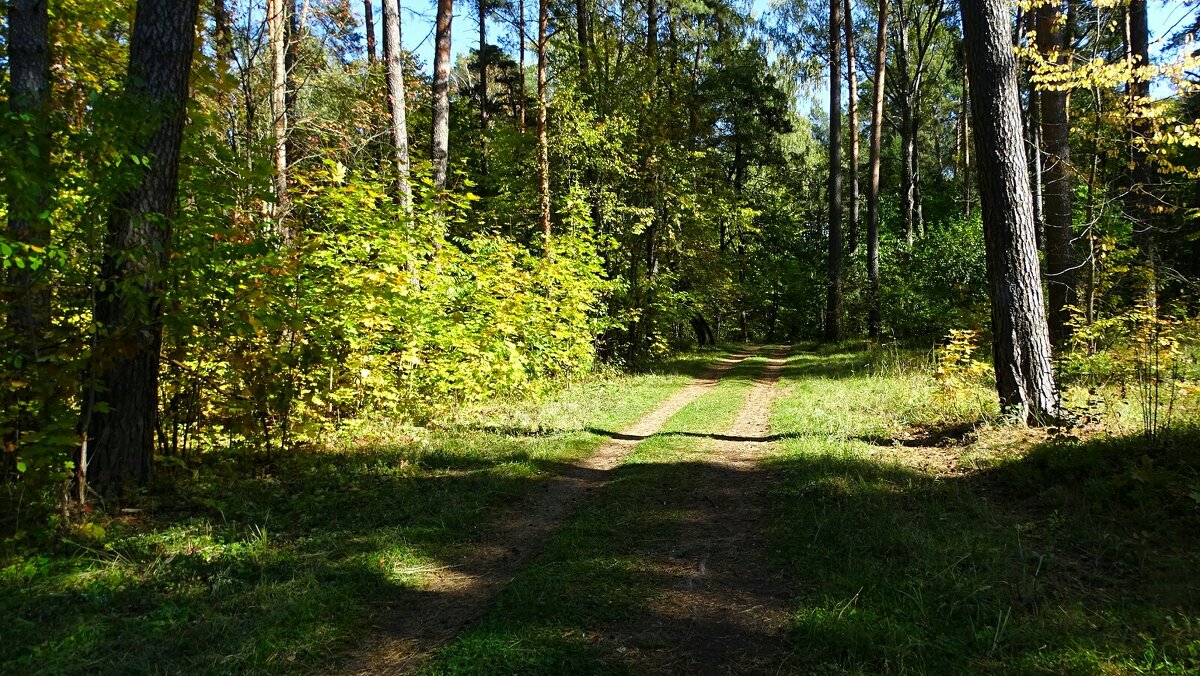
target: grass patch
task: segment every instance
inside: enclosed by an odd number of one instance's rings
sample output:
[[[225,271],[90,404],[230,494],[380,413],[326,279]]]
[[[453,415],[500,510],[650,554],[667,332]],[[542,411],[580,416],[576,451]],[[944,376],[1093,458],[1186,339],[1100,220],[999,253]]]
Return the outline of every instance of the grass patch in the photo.
[[[1200,544],[1198,431],[1185,431],[1152,450],[1137,436],[1053,441],[1043,435],[982,427],[966,439],[896,434],[904,425],[929,425],[938,414],[910,404],[915,379],[925,378],[924,391],[934,387],[929,376],[913,372],[847,374],[843,364],[858,359],[852,355],[834,361],[828,374],[804,355],[796,357],[806,376],[791,383],[775,405],[773,431],[784,439],[771,463],[785,478],[775,495],[774,537],[780,562],[794,583],[791,637],[801,671],[844,673],[918,672],[943,673],[1194,673],[1200,669],[1200,590],[1193,581]]]
[[[689,379],[684,372],[608,378],[575,384],[553,395],[464,411],[454,425],[439,429],[366,429],[330,450],[297,452],[273,458],[269,465],[256,457],[227,452],[204,455],[196,472],[167,477],[135,502],[138,511],[100,518],[48,547],[9,541],[0,562],[0,673],[305,672],[340,652],[383,611],[382,604],[400,588],[418,586],[453,546],[467,538],[496,511],[540,484],[555,463],[582,458],[607,439],[588,429],[622,429],[637,420]],[[712,355],[686,360],[690,364],[711,363]]]

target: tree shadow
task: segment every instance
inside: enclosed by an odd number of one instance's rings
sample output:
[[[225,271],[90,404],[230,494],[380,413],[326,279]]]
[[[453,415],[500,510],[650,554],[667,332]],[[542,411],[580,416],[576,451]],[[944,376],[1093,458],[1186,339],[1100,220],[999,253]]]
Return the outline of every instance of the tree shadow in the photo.
[[[749,472],[705,463],[632,464],[614,470],[614,478],[503,591],[489,613],[436,656],[429,669],[437,673],[856,673],[926,672],[1073,673],[1151,670],[1185,673],[1200,668],[1196,628],[1200,618],[1200,589],[1194,583],[1194,563],[1200,555],[1200,514],[1186,490],[1196,479],[1195,433],[1168,449],[1146,450],[1134,438],[1039,446],[1021,457],[948,479],[859,456],[796,453]],[[768,505],[766,519],[748,520],[729,500],[754,493]],[[786,609],[783,628],[771,624],[768,608],[776,602]],[[744,620],[762,612],[767,620]]]

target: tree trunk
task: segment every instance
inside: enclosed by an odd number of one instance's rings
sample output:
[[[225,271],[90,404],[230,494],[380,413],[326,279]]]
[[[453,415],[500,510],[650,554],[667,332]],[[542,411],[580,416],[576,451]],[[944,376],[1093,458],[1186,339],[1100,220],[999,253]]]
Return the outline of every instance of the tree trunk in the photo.
[[[842,264],[842,245],[841,146],[841,56],[840,42],[842,25],[840,14],[841,3],[837,0],[830,0],[830,22],[829,29],[830,51],[830,74],[829,109],[830,127],[829,150],[829,210],[827,298],[825,332],[826,340],[835,342],[841,340]]]
[[[849,236],[848,248],[851,258],[856,254],[859,244],[859,204],[860,200],[859,181],[859,157],[860,153],[858,115],[858,81],[857,77],[852,6],[851,0],[844,0],[844,16],[846,51],[846,62],[848,86],[848,116],[850,151],[849,161],[850,177]]]
[[[374,64],[376,60],[376,40],[374,16],[374,10],[371,0],[364,0],[364,13],[368,64]]]
[[[13,241],[44,248],[50,241],[50,222],[40,216],[45,209],[49,191],[51,138],[48,124],[50,87],[50,51],[48,37],[48,9],[46,0],[12,0],[8,9],[8,63],[10,76],[8,86],[9,109],[15,118],[9,123],[18,135],[14,138],[26,151],[11,154],[13,174],[3,177],[7,204],[7,236]],[[11,333],[13,356],[19,358],[23,369],[30,368],[41,358],[51,321],[49,289],[42,288],[43,271],[26,264],[24,268],[12,267],[8,273],[7,327]]]
[[[904,5],[900,4],[898,8],[902,10],[899,14],[899,48],[897,52],[897,70],[901,80],[899,90],[901,98],[900,105],[901,183],[901,210],[903,225],[907,243],[911,247],[915,238],[915,222],[916,218],[915,199],[915,178],[913,172],[916,142],[913,116],[912,75],[909,68],[908,57],[910,46],[910,18],[904,10]]]
[[[93,391],[84,400],[104,402],[85,412],[87,435],[77,460],[79,499],[86,498],[86,485],[102,495],[111,495],[130,482],[144,483],[151,473],[158,404],[159,354],[162,334],[161,313],[163,272],[170,255],[171,221],[177,202],[179,156],[185,122],[189,74],[194,48],[198,0],[141,0],[137,6],[131,38],[128,78],[124,97],[131,110],[146,111],[136,132],[134,151],[151,161],[136,184],[115,199],[109,215],[95,319],[102,336],[89,365]]]
[[[539,8],[537,54],[538,59],[537,72],[538,105],[537,126],[540,221],[546,248],[549,249],[551,233],[551,209],[547,129],[547,68],[548,0],[539,0]]]
[[[1041,138],[1041,94],[1032,82],[1032,70],[1028,68],[1024,78],[1027,86],[1026,144],[1031,184],[1036,240],[1039,250],[1045,246],[1044,213],[1043,213]],[[1027,36],[1031,33],[1036,33],[1035,12],[1028,12],[1018,19],[1018,24]]]
[[[1055,89],[1041,92],[1041,136],[1044,158],[1043,177],[1044,181],[1043,194],[1046,262],[1049,302],[1049,327],[1052,343],[1060,349],[1069,337],[1069,308],[1077,304],[1076,291],[1075,258],[1073,250],[1072,203],[1073,180],[1070,161],[1070,129],[1068,117],[1068,92]],[[1057,53],[1056,62],[1064,66],[1068,60],[1063,33],[1060,27],[1060,7],[1046,3],[1037,10],[1037,40],[1039,50],[1045,58]]]
[[[403,54],[398,0],[382,0],[385,41],[389,48],[385,50],[387,83],[395,167],[397,176],[397,188],[401,205],[407,212],[411,207],[412,192],[409,180],[410,168],[406,112],[406,90],[403,74]]]
[[[1153,213],[1155,172],[1150,165],[1150,157],[1141,141],[1152,135],[1152,120],[1145,115],[1136,113],[1143,111],[1148,102],[1150,94],[1149,76],[1142,70],[1150,65],[1147,0],[1129,0],[1126,16],[1126,51],[1133,73],[1128,85],[1128,93],[1130,112],[1130,167],[1127,209],[1134,231],[1134,242],[1138,249],[1138,257],[1145,269],[1146,276],[1139,291],[1150,304],[1157,305],[1156,257],[1155,226]]]
[[[960,112],[962,129],[962,172],[961,176],[964,208],[964,215],[968,220],[972,214],[971,165],[971,154],[970,149],[971,143],[969,107],[970,87],[969,69],[966,62],[966,57],[964,51],[962,67],[962,107]]]
[[[448,169],[449,121],[449,85],[451,66],[451,33],[453,14],[453,0],[438,0],[437,6],[433,84],[431,151],[432,167],[432,180],[435,187],[441,190],[445,187]]]
[[[478,23],[479,43],[477,59],[480,77],[479,89],[480,95],[479,99],[480,107],[479,113],[480,135],[480,173],[485,176],[487,172],[487,141],[488,121],[487,50],[487,42],[486,21],[488,0],[477,0],[478,10]]]
[[[518,127],[521,134],[526,132],[526,102],[527,98],[526,83],[526,64],[525,60],[526,50],[525,0],[519,0],[518,19],[519,65],[519,96]]]
[[[273,165],[274,169],[275,209],[274,215],[277,233],[287,244],[290,240],[289,229],[283,224],[288,202],[289,169],[288,146],[289,123],[288,86],[288,63],[287,50],[290,0],[267,0],[267,10],[268,36],[272,61],[271,94]]]
[[[971,105],[976,132],[976,151],[992,305],[993,355],[1000,403],[1004,412],[1030,424],[1040,424],[1060,416],[1044,309],[1032,209],[1032,201],[1022,132],[1016,58],[1011,45],[1009,6],[1007,0],[961,0],[961,11],[969,65],[974,77]]]
[[[880,296],[879,217],[881,167],[881,150],[884,110],[886,65],[888,0],[879,0],[874,92],[871,131],[871,136],[867,225],[867,262],[869,286],[869,305],[868,330],[871,338],[877,340],[882,338]]]

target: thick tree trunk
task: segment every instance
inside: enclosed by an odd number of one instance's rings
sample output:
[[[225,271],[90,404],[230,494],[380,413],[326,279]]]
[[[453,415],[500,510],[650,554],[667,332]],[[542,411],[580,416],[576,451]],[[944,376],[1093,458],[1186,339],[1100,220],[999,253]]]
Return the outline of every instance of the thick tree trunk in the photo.
[[[385,42],[389,48],[385,50],[387,83],[394,157],[397,179],[397,190],[400,203],[406,211],[411,207],[412,192],[409,179],[410,169],[406,109],[406,90],[403,74],[403,55],[398,0],[382,0]]]
[[[448,172],[449,126],[449,86],[451,66],[451,34],[453,14],[453,0],[438,0],[437,5],[433,83],[431,150],[433,184],[440,189],[445,187]]]
[[[827,341],[839,341],[842,337],[841,315],[842,295],[842,259],[841,132],[841,54],[840,43],[842,24],[840,13],[841,3],[837,0],[830,0],[830,19],[829,30],[830,52],[830,74],[829,109],[830,127],[829,150],[829,199],[828,266],[826,317],[824,333]]]
[[[848,87],[848,115],[850,151],[849,160],[850,180],[849,226],[848,251],[852,257],[856,254],[859,244],[859,205],[860,201],[859,178],[859,165],[860,153],[858,115],[858,80],[857,76],[852,5],[852,0],[844,0],[843,10],[844,14],[846,53],[846,63]]]
[[[1049,90],[1041,92],[1041,137],[1044,160],[1043,173],[1043,214],[1045,225],[1046,272],[1049,300],[1049,326],[1052,343],[1061,348],[1069,337],[1069,308],[1077,304],[1075,262],[1073,249],[1072,202],[1073,180],[1071,167],[1067,91]],[[1061,8],[1052,4],[1046,4],[1037,9],[1037,40],[1039,52],[1048,59],[1054,53],[1059,64],[1067,63],[1066,45],[1059,22]]]
[[[1027,87],[1027,105],[1025,138],[1031,183],[1036,240],[1039,250],[1045,246],[1045,226],[1043,210],[1041,136],[1042,127],[1041,120],[1041,95],[1032,82],[1032,69],[1027,69],[1025,75],[1025,83]],[[1036,13],[1030,12],[1018,17],[1018,24],[1027,36],[1036,32]]]
[[[105,403],[86,412],[87,436],[77,460],[81,501],[86,495],[82,487],[90,485],[97,493],[111,495],[130,482],[144,483],[151,473],[158,404],[159,354],[162,334],[161,313],[163,273],[169,257],[171,222],[178,195],[178,162],[185,121],[189,74],[194,48],[198,0],[141,0],[137,6],[131,38],[129,69],[125,98],[131,110],[146,111],[136,131],[135,152],[151,159],[136,185],[116,198],[108,218],[106,244],[101,266],[102,284],[94,314],[103,341],[93,353],[90,368],[94,390],[84,400]]]
[[[551,209],[547,125],[547,72],[548,0],[539,0],[539,9],[537,54],[538,58],[537,71],[538,104],[537,125],[539,197],[540,211],[540,222],[546,248],[549,249],[551,234]]]
[[[376,60],[376,40],[374,14],[374,8],[371,0],[364,0],[364,12],[367,54],[369,64],[374,64]]]
[[[1052,368],[1049,337],[1045,317],[1032,210],[1032,201],[1022,132],[1016,58],[1012,48],[1007,0],[962,0],[961,9],[969,66],[974,77],[971,105],[974,120],[980,191],[992,305],[993,352],[997,386],[1002,410],[1018,419],[1034,425],[1058,418],[1060,410]]]
[[[50,86],[50,53],[48,37],[48,12],[46,0],[11,0],[8,10],[8,63],[10,76],[8,86],[9,109],[15,118],[10,123],[17,132],[21,151],[12,154],[11,174],[3,178],[7,204],[7,236],[13,241],[44,248],[50,240],[50,223],[40,216],[46,205],[50,175],[50,132],[48,123]],[[51,321],[49,292],[42,284],[43,271],[27,266],[13,267],[8,272],[7,328],[11,334],[13,356],[19,357],[23,369],[30,368],[41,358]]]
[[[888,0],[879,0],[874,89],[871,134],[867,228],[867,266],[869,286],[869,302],[868,331],[872,339],[879,340],[882,335],[880,297],[879,214],[881,170],[881,151],[885,95]]]
[[[272,139],[275,199],[275,218],[277,233],[286,243],[290,242],[289,230],[284,223],[288,200],[289,171],[288,142],[289,131],[288,58],[288,33],[290,0],[267,0],[267,10],[268,36],[272,66],[271,75],[271,87]]]

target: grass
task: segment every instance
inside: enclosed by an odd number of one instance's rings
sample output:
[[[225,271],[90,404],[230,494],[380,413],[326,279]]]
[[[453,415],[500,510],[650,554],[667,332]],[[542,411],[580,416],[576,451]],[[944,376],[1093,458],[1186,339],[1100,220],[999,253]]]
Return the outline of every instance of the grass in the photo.
[[[1194,582],[1200,549],[1200,439],[1194,395],[1180,407],[1190,417],[1152,446],[1126,424],[1096,425],[1068,433],[996,426],[991,393],[979,383],[940,384],[932,377],[929,356],[846,345],[798,350],[787,360],[772,413],[772,456],[750,477],[770,493],[770,555],[790,601],[782,644],[792,653],[783,670],[793,673],[1200,673],[1200,586]],[[712,361],[711,352],[660,366],[656,372],[580,383],[540,400],[496,402],[463,412],[442,428],[365,430],[335,449],[280,456],[269,466],[230,453],[208,455],[196,474],[153,488],[137,505],[143,510],[93,522],[48,548],[16,544],[3,551],[0,572],[0,673],[298,673],[333,665],[357,636],[378,623],[399,590],[418,587],[502,507],[540,486],[557,464],[579,458],[648,411]],[[719,665],[690,663],[678,638],[693,631],[695,619],[663,611],[684,580],[669,550],[689,525],[721,514],[697,505],[706,488],[730,477],[706,459],[706,435],[727,430],[764,360],[749,359],[642,442],[534,561],[507,586],[489,612],[423,666],[428,673],[633,673],[710,670]],[[756,672],[751,646],[730,669]]]
[[[774,539],[779,547],[778,561],[795,584],[790,637],[800,671],[842,673],[916,672],[921,673],[1193,673],[1200,668],[1200,588],[1193,581],[1200,548],[1197,431],[1182,431],[1171,441],[1150,450],[1136,436],[1054,441],[1042,435],[982,426],[964,441],[949,437],[947,446],[925,446],[898,432],[913,426],[928,429],[957,422],[962,412],[930,410],[913,400],[913,373],[871,374],[840,367],[850,354],[823,373],[811,355],[798,354],[792,361],[807,377],[791,381],[774,409],[773,432],[785,438],[771,464],[785,478],[775,491]]]
[[[269,467],[256,458],[227,453],[207,455],[194,475],[177,475],[148,491],[133,511],[114,518],[97,518],[49,548],[11,542],[0,557],[0,673],[305,672],[342,652],[375,619],[398,588],[417,586],[454,546],[470,536],[490,515],[540,484],[554,464],[584,457],[607,438],[588,429],[622,429],[649,411],[713,359],[712,352],[667,365],[659,374],[607,378],[578,384],[540,400],[507,402],[460,413],[456,424],[443,429],[414,429],[368,434],[327,451],[306,451],[275,458]]]
[[[714,388],[673,416],[658,433],[643,441],[614,473],[613,482],[573,518],[541,555],[506,588],[488,614],[425,667],[428,673],[521,673],[525,674],[618,673],[641,671],[622,636],[614,635],[614,626],[631,617],[653,616],[652,604],[674,582],[654,561],[691,515],[671,498],[699,487],[713,476],[704,470],[705,445],[695,434],[722,433],[729,427],[764,360],[756,357],[740,364]],[[671,618],[657,617],[657,622],[671,622]]]

